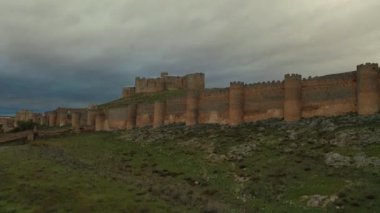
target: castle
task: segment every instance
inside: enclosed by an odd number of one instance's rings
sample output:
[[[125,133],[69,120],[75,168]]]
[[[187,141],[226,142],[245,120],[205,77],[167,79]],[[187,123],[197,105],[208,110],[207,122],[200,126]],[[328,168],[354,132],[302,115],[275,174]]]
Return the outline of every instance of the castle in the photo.
[[[72,125],[75,129],[84,126],[91,127],[98,131],[119,130],[148,126],[159,127],[168,124],[183,123],[189,126],[200,124],[214,123],[218,124],[237,125],[247,122],[276,118],[291,122],[304,118],[316,116],[335,116],[355,112],[361,115],[369,115],[378,113],[380,105],[380,76],[378,64],[372,63],[365,63],[357,66],[355,71],[303,79],[301,75],[295,74],[286,74],[283,81],[277,81],[248,84],[241,82],[231,82],[229,88],[209,89],[205,88],[205,77],[203,73],[190,74],[182,77],[172,76],[162,72],[159,78],[136,78],[134,87],[125,87],[122,92],[122,98],[109,104],[105,104],[84,109],[70,109],[62,108],[46,113],[40,121],[51,126]],[[133,101],[140,97],[139,101]]]

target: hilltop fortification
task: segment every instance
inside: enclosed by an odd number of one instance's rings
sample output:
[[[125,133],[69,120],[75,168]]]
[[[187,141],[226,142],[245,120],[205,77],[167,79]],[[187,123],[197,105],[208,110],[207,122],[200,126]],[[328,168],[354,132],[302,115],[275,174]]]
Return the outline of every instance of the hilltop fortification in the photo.
[[[336,116],[355,112],[361,115],[370,115],[378,112],[380,105],[380,77],[378,63],[365,63],[357,66],[355,71],[316,77],[303,78],[298,74],[286,74],[282,81],[262,82],[250,84],[242,82],[231,82],[229,88],[205,89],[205,77],[203,73],[196,73],[183,76],[170,76],[166,73],[161,73],[161,77],[153,78],[136,78],[134,87],[124,87],[122,98],[115,101],[97,106],[82,112],[82,118],[86,116],[85,121],[73,123],[80,125],[90,125],[100,131],[107,130],[128,129],[146,126],[159,127],[166,124],[183,123],[189,126],[198,124],[211,123],[234,125],[238,125],[242,123],[274,118],[283,119],[290,122],[315,116]],[[48,120],[51,125],[57,125],[58,110],[47,114]],[[77,120],[78,115],[72,117]]]

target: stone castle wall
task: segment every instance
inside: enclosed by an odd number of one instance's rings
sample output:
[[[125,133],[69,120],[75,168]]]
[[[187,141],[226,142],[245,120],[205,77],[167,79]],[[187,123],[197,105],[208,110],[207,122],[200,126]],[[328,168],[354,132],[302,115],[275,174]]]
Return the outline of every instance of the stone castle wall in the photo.
[[[252,84],[246,84],[242,82],[232,82],[229,88],[204,89],[204,75],[190,75],[182,78],[182,86],[188,91],[186,96],[153,103],[136,104],[135,109],[135,122],[128,128],[148,126],[158,127],[166,124],[179,123],[185,123],[189,125],[212,123],[234,125],[249,122],[274,118],[284,119],[288,121],[295,121],[304,117],[323,116],[335,116],[353,112],[364,115],[378,113],[380,104],[380,77],[378,65],[369,63],[357,66],[357,71],[304,79],[299,74],[287,74],[283,81],[264,82]],[[109,109],[107,117],[110,129],[126,129],[128,107],[116,109]]]
[[[223,89],[208,89],[204,90],[201,94],[199,98],[199,123],[214,123],[227,124],[229,119],[228,115],[229,113],[229,88]]]
[[[88,115],[90,113],[88,109],[80,108],[64,108],[60,107],[55,110],[43,113],[46,115],[41,115],[40,118],[40,123],[43,125],[47,125],[51,127],[58,126],[58,127],[69,126],[83,126],[87,125]]]
[[[127,114],[127,110],[124,108],[113,108],[109,110],[108,109],[106,116],[106,117],[108,121],[108,128],[111,129],[125,129],[126,127],[126,121],[128,116]]]
[[[303,106],[302,111],[302,117],[325,116],[333,116],[356,111],[356,72],[351,72],[308,79],[302,81],[302,102]]]
[[[135,80],[135,87],[127,87],[123,89],[123,97],[127,97],[132,95],[135,93],[151,93],[165,91],[169,90],[173,90],[190,89],[192,86],[197,87],[204,87],[204,73],[196,73],[183,76],[169,76],[168,73],[161,73],[161,76],[157,78],[143,78],[137,77]]]
[[[136,125],[136,127],[141,127],[153,125],[154,109],[154,104],[139,104],[137,108]]]
[[[184,98],[174,98],[166,101],[165,123],[165,124],[184,123],[186,122],[186,99]]]
[[[252,122],[272,118],[282,118],[284,113],[283,111],[284,105],[284,93],[283,82],[265,82],[261,83],[246,85],[244,87],[244,93],[243,122]]]
[[[302,118],[317,116],[335,116],[355,112],[361,115],[367,115],[378,113],[380,108],[380,79],[379,68],[377,64],[369,63],[358,65],[356,71],[303,79],[301,75],[295,74],[287,74],[283,81],[264,82],[252,84],[246,84],[242,82],[232,82],[228,88],[204,89],[205,82],[203,73],[192,74],[182,77],[173,77],[166,74],[156,79],[136,79],[136,87],[122,90],[130,96],[136,93],[152,92],[181,89],[186,91],[186,95],[179,97],[174,97],[163,100],[157,100],[152,103],[145,103],[133,104],[123,107],[117,107],[99,111],[93,110],[87,113],[92,116],[93,122],[86,122],[96,126],[96,130],[117,130],[148,126],[157,127],[168,124],[183,123],[189,126],[200,124],[215,123],[219,124],[236,125],[243,123],[274,118],[283,119],[287,121],[296,121]],[[172,79],[168,81],[164,79]]]

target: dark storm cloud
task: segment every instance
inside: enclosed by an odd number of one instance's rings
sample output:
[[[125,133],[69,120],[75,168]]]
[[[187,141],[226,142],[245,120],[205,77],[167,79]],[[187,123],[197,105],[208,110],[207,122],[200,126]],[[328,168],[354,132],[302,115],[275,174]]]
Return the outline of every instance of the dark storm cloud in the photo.
[[[148,0],[143,1],[131,0],[84,1],[32,0],[0,0],[0,113],[8,113],[21,108],[28,108],[36,110],[47,110],[59,106],[78,107],[114,99],[119,97],[123,86],[133,84],[135,76],[157,76],[161,70],[180,75],[192,72],[205,72],[208,87],[226,87],[230,81],[241,80],[251,82],[277,79],[282,80],[284,73],[297,72],[304,76],[317,75],[354,70],[356,64],[370,61],[379,62],[380,54],[380,29],[377,22],[380,18],[380,2],[376,0],[324,0],[313,1],[295,0],[276,0],[272,1],[256,0],[212,0],[208,1]]]

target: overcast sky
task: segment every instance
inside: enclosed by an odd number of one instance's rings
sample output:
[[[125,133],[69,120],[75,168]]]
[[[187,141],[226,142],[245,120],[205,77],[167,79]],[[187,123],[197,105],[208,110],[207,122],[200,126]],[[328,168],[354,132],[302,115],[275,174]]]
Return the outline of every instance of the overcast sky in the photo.
[[[92,103],[96,104],[115,99],[120,97],[122,87],[132,85],[136,76],[158,76],[161,71],[167,71],[171,74],[178,75],[194,72],[202,72],[206,74],[207,87],[227,87],[230,81],[242,80],[248,83],[271,80],[282,80],[285,73],[298,73],[306,77],[355,70],[356,65],[365,62],[380,62],[380,0],[199,0],[18,0],[0,0],[0,114],[11,114],[20,109],[25,108],[40,111],[50,110],[59,106],[74,107],[85,107]]]

